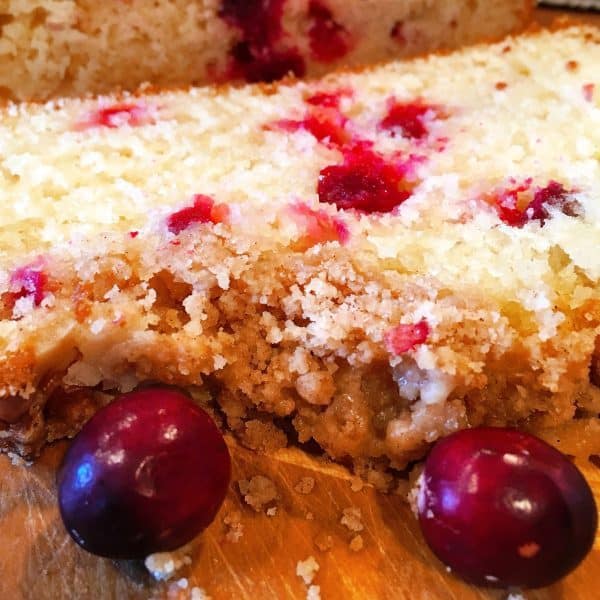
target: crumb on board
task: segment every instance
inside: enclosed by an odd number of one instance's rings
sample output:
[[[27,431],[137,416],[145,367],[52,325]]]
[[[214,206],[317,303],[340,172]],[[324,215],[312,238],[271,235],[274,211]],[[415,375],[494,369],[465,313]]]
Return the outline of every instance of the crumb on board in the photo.
[[[364,487],[364,483],[362,479],[359,477],[355,476],[351,478],[350,483],[351,490],[354,492],[358,492],[362,490]]]
[[[356,507],[349,507],[344,509],[340,522],[344,526],[349,530],[354,532],[358,532],[364,530],[364,526],[362,522],[362,514],[360,508]]]
[[[279,496],[277,489],[273,481],[266,477],[261,475],[257,475],[248,480],[239,480],[238,484],[240,492],[245,502],[257,512],[261,512],[264,506],[277,500]]]
[[[155,579],[160,581],[168,580],[179,570],[186,565],[190,565],[192,561],[188,553],[190,549],[189,544],[171,552],[154,553],[148,556],[144,562],[146,568]]]
[[[525,596],[520,592],[510,592],[506,598],[506,600],[526,600]]]
[[[241,515],[240,511],[235,510],[229,512],[224,516],[223,521],[226,527],[225,540],[233,543],[237,543],[243,535],[243,525],[241,522]]]
[[[315,537],[314,542],[316,547],[322,552],[326,552],[330,550],[333,546],[333,540],[332,536],[321,532]]]
[[[316,585],[310,585],[308,588],[306,596],[306,600],[321,600],[320,590],[320,586]]]
[[[314,513],[308,511],[305,516],[306,520],[314,520]]]
[[[309,494],[313,491],[315,484],[315,479],[312,477],[302,477],[294,487],[295,491],[301,494]]]
[[[359,534],[354,536],[351,540],[349,545],[350,549],[354,552],[358,552],[363,549],[364,545],[364,541],[361,535]]]
[[[319,570],[319,565],[315,558],[312,555],[303,561],[298,561],[296,568],[296,575],[302,579],[306,585],[310,585],[313,581],[316,574]]]
[[[203,588],[198,587],[194,587],[191,589],[190,596],[190,600],[211,600],[211,598],[206,592]]]
[[[267,516],[273,517],[277,515],[277,507],[275,506],[267,509],[266,512]]]

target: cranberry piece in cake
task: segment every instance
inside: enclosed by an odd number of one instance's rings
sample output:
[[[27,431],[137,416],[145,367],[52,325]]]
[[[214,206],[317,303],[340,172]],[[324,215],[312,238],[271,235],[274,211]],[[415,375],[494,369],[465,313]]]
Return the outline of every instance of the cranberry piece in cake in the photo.
[[[332,204],[343,210],[352,209],[366,213],[386,213],[392,211],[411,196],[412,186],[406,177],[406,164],[386,158],[373,150],[365,143],[358,143],[344,149],[344,160],[342,164],[327,167],[320,171],[317,191],[320,201]]]
[[[382,120],[380,124],[381,129],[390,131],[393,136],[397,130],[402,136],[418,140],[427,136],[429,132],[427,125],[426,118],[429,114],[436,118],[439,114],[439,109],[420,100],[409,102],[400,102],[393,99],[388,102],[388,110],[386,115]]]
[[[529,220],[539,220],[543,226],[550,215],[549,208],[554,207],[567,216],[581,216],[582,212],[582,208],[578,201],[572,197],[572,192],[566,190],[561,183],[554,181],[550,181],[544,188],[540,188],[535,191],[533,199],[528,206],[526,212]]]
[[[345,223],[337,217],[333,217],[323,210],[316,210],[303,203],[298,202],[290,207],[290,213],[298,225],[304,229],[305,233],[301,241],[303,246],[309,247],[318,243],[323,243],[331,241],[336,241],[343,244],[349,239],[349,232]]]
[[[522,227],[530,221],[539,221],[542,227],[551,215],[549,208],[554,208],[568,216],[574,217],[583,215],[583,210],[579,202],[573,197],[572,192],[568,190],[559,182],[551,181],[543,188],[531,188],[532,181],[530,177],[521,183],[515,183],[511,187],[498,191],[491,195],[491,200],[495,207],[501,220],[508,225],[516,227]]]
[[[212,522],[224,499],[230,481],[230,456],[223,437],[210,417],[182,393],[169,389],[149,388],[124,395],[102,409],[85,425],[68,450],[58,475],[59,501],[60,512],[68,532],[80,546],[92,553],[113,558],[127,559],[142,558],[152,553],[173,550],[188,542]]]
[[[426,342],[430,332],[430,327],[425,319],[415,324],[400,324],[386,332],[384,339],[386,347],[391,354],[398,355],[405,353]]]
[[[39,306],[43,300],[47,292],[48,278],[44,271],[34,266],[25,266],[14,271],[10,280],[10,286],[13,291],[9,293],[9,304],[13,305],[18,299],[26,297],[32,297],[35,306]]]
[[[426,540],[435,554],[460,576],[477,585],[504,587],[542,587],[555,582],[577,566],[592,547],[597,526],[597,515],[594,499],[588,484],[575,466],[562,454],[544,442],[526,433],[500,428],[479,428],[460,431],[437,443],[426,460],[418,496],[419,521]]]
[[[305,71],[304,60],[295,49],[276,50],[265,47],[258,47],[246,42],[240,42],[232,49],[231,53],[234,60],[233,77],[239,77],[250,83],[263,82],[273,82],[290,74],[300,77],[304,75]]]
[[[305,72],[304,60],[296,49],[280,47],[282,32],[282,17],[285,0],[223,0],[219,14],[227,23],[241,32],[241,38],[230,51],[233,60],[232,77],[243,77],[247,82],[272,81],[282,78],[290,73],[301,77]]]
[[[194,196],[192,205],[184,208],[170,215],[167,220],[167,227],[171,233],[178,234],[194,223],[216,223],[224,221],[228,215],[228,206],[221,204],[216,204],[213,199],[205,195],[198,194]]]
[[[337,90],[328,92],[317,92],[305,99],[307,104],[314,106],[318,106],[328,108],[335,108],[339,110],[342,98],[346,97],[350,98],[354,95],[352,89],[348,88],[342,88]]]
[[[79,130],[96,127],[117,128],[126,125],[134,127],[150,123],[153,120],[147,106],[142,104],[128,103],[121,103],[110,106],[101,108],[88,114],[78,125]]]
[[[334,20],[334,16],[331,10],[324,4],[315,0],[311,0],[309,7],[309,18],[312,24],[309,29],[309,37],[311,50],[316,59],[322,62],[329,63],[344,57],[350,51],[350,40],[348,32],[345,28]]]

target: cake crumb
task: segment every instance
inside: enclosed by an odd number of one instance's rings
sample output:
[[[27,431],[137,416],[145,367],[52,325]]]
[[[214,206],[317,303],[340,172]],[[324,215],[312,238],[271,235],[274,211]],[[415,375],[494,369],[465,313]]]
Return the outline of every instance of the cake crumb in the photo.
[[[354,552],[358,552],[363,549],[364,545],[364,542],[362,537],[359,533],[359,535],[354,536],[350,542],[349,546],[352,551]]]
[[[157,581],[164,581],[169,579],[178,571],[185,566],[191,564],[191,558],[187,553],[190,548],[189,544],[171,552],[154,553],[145,558],[144,564],[146,568]]]
[[[305,516],[306,520],[310,520],[310,521],[314,520],[314,515],[311,511],[307,512]]]
[[[197,587],[193,587],[191,590],[190,596],[190,600],[211,600],[211,598],[206,592],[203,588]]]
[[[225,540],[233,543],[237,543],[243,535],[243,526],[241,522],[241,515],[240,511],[231,511],[224,516],[223,521],[226,526]]]
[[[277,512],[277,507],[269,507],[266,512],[267,516],[273,517],[276,516]]]
[[[316,585],[310,585],[307,591],[306,600],[321,600],[320,590],[320,586]]]
[[[320,551],[325,552],[329,551],[333,546],[333,540],[332,536],[321,532],[315,537],[314,542],[316,546]]]
[[[305,495],[309,494],[313,491],[315,484],[315,479],[311,477],[302,477],[294,487],[295,491],[301,494],[305,494]]]
[[[526,600],[525,596],[520,592],[510,592],[506,598],[506,600]]]
[[[298,561],[296,568],[296,575],[302,579],[306,585],[310,585],[314,579],[314,578],[320,567],[314,556],[310,555],[306,560],[302,561]]]
[[[350,481],[350,485],[351,489],[353,492],[357,492],[361,491],[364,487],[364,483],[362,479],[359,477],[354,476]]]
[[[351,531],[356,532],[362,531],[364,528],[362,521],[362,514],[360,508],[356,507],[350,507],[343,510],[343,514],[340,523],[344,526]]]
[[[248,480],[238,480],[239,489],[245,502],[257,512],[261,512],[264,506],[277,500],[279,496],[275,484],[268,478],[261,475],[257,475]]]

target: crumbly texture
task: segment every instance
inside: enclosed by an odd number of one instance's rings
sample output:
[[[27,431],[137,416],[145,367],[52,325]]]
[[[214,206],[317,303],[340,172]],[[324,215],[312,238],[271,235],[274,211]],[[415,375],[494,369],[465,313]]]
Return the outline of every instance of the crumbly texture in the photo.
[[[597,251],[600,222],[599,36],[597,30],[572,28],[553,33],[542,32],[437,57],[333,75],[317,81],[224,90],[201,89],[4,107],[0,128],[0,445],[33,456],[47,440],[73,434],[91,414],[115,395],[152,380],[207,391],[227,426],[248,446],[268,452],[292,440],[317,442],[329,456],[351,463],[377,487],[389,486],[389,467],[400,469],[425,453],[431,442],[460,428],[482,424],[519,426],[534,431],[582,422],[591,433],[600,408],[598,338],[600,327],[600,262]]]
[[[364,546],[364,542],[363,537],[359,534],[360,535],[353,536],[349,544],[349,548],[354,552],[358,552],[362,550]]]
[[[167,580],[171,578],[181,569],[185,566],[191,564],[191,559],[188,553],[191,547],[187,545],[175,551],[156,553],[149,555],[144,562],[146,568],[156,580]]]
[[[241,521],[241,511],[234,510],[226,514],[223,519],[223,522],[226,528],[224,538],[228,542],[237,543],[243,535],[244,526]]]
[[[262,511],[264,507],[273,503],[279,498],[279,494],[275,485],[272,480],[264,476],[258,475],[248,480],[242,480],[238,481],[239,490],[242,495],[245,502],[257,512]],[[269,515],[274,516],[276,512]]]
[[[396,56],[408,56],[485,39],[496,39],[523,26],[529,17],[533,3],[529,0],[490,2],[483,0],[461,0],[449,3],[442,0],[365,0],[355,3],[338,0],[268,0],[244,10],[244,3],[230,0],[131,0],[125,2],[98,2],[93,0],[0,0],[0,93],[18,99],[46,99],[54,95],[79,95],[91,92],[104,93],[119,88],[131,90],[146,81],[162,86],[209,83],[247,78],[271,78],[286,74],[285,59],[295,74],[319,75],[340,65],[357,65],[377,62]],[[258,57],[253,64],[239,54],[248,54],[248,48]]]
[[[296,575],[302,579],[307,586],[311,584],[320,568],[319,564],[312,555],[303,561],[298,561],[296,568]]]
[[[364,526],[362,522],[362,515],[361,510],[357,507],[349,507],[344,509],[343,509],[341,518],[340,523],[349,530],[353,532],[359,532],[364,530]]]
[[[313,491],[315,484],[315,479],[312,477],[302,477],[294,487],[294,489],[297,493],[306,495],[311,493]]]

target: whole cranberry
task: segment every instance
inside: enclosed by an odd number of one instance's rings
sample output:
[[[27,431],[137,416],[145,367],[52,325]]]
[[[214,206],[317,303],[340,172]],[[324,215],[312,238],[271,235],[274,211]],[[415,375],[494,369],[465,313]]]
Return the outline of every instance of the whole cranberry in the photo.
[[[510,429],[496,428],[478,428],[458,432],[442,440],[435,446],[426,460],[418,497],[419,520],[425,539],[437,557],[466,580],[481,586],[534,588],[548,585],[558,580],[577,566],[589,551],[593,543],[597,526],[597,513],[592,492],[578,469],[561,453],[536,437]]]
[[[66,528],[76,542],[90,552],[107,557],[125,559],[142,558],[152,553],[173,550],[187,543],[212,522],[224,499],[230,481],[230,456],[223,437],[210,417],[183,394],[172,389],[148,388],[123,395],[97,413],[83,428],[67,451],[58,475],[59,507]]]

